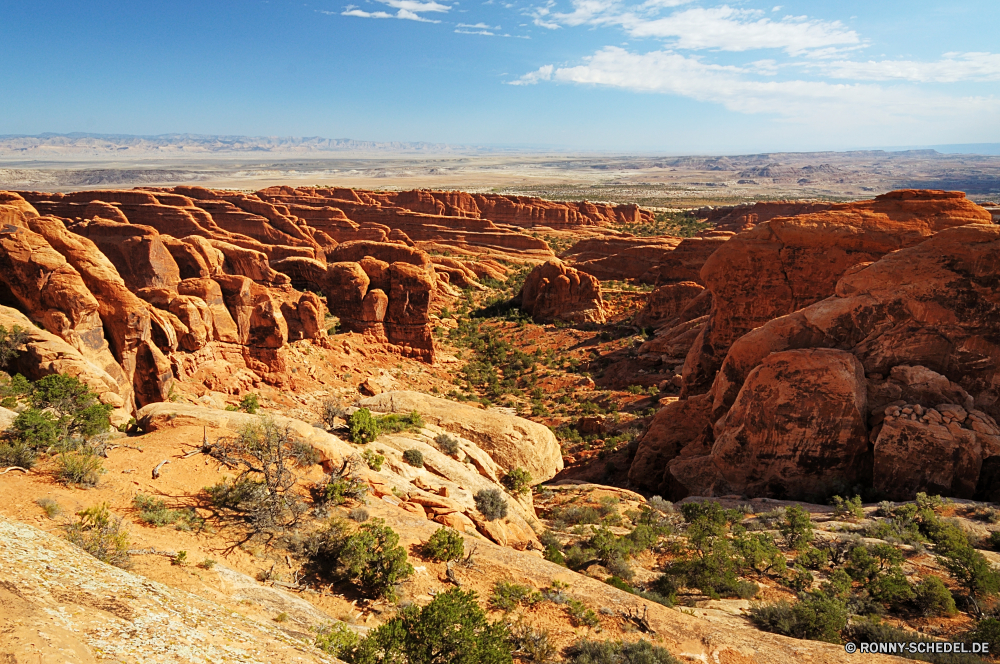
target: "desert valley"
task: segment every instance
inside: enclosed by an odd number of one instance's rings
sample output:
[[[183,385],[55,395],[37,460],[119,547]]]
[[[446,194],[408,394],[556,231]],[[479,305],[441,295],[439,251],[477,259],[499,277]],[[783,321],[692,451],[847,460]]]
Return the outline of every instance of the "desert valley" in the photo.
[[[819,196],[773,171],[765,188],[724,201],[702,192],[648,200],[614,195],[638,184],[601,182],[604,203],[586,201],[580,176],[548,198],[475,185],[444,189],[265,182],[253,189],[226,182],[14,187],[0,193],[0,534],[0,662],[442,662],[705,663],[887,661],[982,662],[1000,653],[1000,209],[988,177],[982,190],[884,186],[866,193],[855,180]],[[910,650],[853,654],[844,645],[892,642]]]

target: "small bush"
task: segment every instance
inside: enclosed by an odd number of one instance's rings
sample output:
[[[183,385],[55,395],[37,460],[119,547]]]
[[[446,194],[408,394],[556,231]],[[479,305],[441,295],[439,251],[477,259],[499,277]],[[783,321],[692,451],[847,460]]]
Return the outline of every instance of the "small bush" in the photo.
[[[779,531],[784,538],[789,548],[796,550],[812,541],[814,535],[809,513],[799,505],[793,505],[785,510],[784,519],[779,526]]]
[[[344,568],[345,576],[367,590],[378,596],[391,597],[395,595],[394,586],[413,574],[413,568],[407,561],[406,551],[399,544],[399,537],[392,529],[384,525],[383,519],[374,519],[360,526],[359,531],[347,537],[339,554],[339,559]]]
[[[354,507],[348,513],[348,518],[359,523],[365,523],[370,517],[369,511],[362,507]]]
[[[440,433],[435,438],[435,442],[441,451],[446,454],[453,457],[457,456],[460,450],[459,441],[446,433]]]
[[[361,408],[352,413],[348,419],[349,433],[350,440],[355,443],[364,444],[371,442],[377,438],[379,434],[379,423],[367,408]]]
[[[509,641],[515,652],[524,660],[538,664],[548,664],[554,661],[558,652],[557,647],[552,642],[548,631],[544,629],[537,630],[519,621],[511,627]]]
[[[819,592],[801,594],[799,601],[792,605],[783,600],[773,604],[762,604],[751,607],[749,614],[750,619],[759,629],[797,638],[824,641],[832,643],[841,643],[840,632],[846,627],[848,612],[843,602]]]
[[[514,468],[503,477],[502,481],[503,485],[513,494],[524,494],[530,491],[532,479],[530,473],[526,470],[522,468]]]
[[[325,624],[316,629],[316,638],[313,645],[325,652],[339,658],[349,655],[357,646],[360,640],[359,636],[342,622]]]
[[[37,461],[37,452],[31,445],[23,441],[15,440],[11,442],[4,442],[0,443],[0,466],[15,466],[27,469],[31,469]]]
[[[421,468],[424,464],[424,460],[422,452],[416,449],[407,449],[402,455],[404,460],[410,465],[414,467]]]
[[[166,502],[148,495],[139,493],[133,499],[133,506],[140,511],[139,518],[145,523],[156,526],[163,526],[172,524],[178,521],[183,515],[181,512],[168,509]]]
[[[513,610],[518,606],[523,604],[527,605],[533,602],[535,594],[528,586],[518,584],[514,582],[501,580],[494,583],[489,601],[490,607],[507,613]]]
[[[171,560],[171,564],[177,566],[182,566],[186,565],[187,561],[187,551],[183,550],[179,550],[174,556]]]
[[[120,518],[111,514],[106,503],[76,513],[80,520],[68,528],[67,537],[69,541],[103,562],[123,568],[129,566],[130,558],[128,552],[129,544],[128,533]]]
[[[353,653],[340,655],[351,664],[408,663],[415,664],[446,662],[457,664],[512,664],[511,647],[507,628],[501,623],[490,623],[477,603],[475,591],[464,592],[459,589],[452,589],[438,595],[422,609],[412,605],[403,609],[398,616],[376,629],[360,642]]]
[[[339,505],[343,504],[348,500],[364,500],[368,491],[368,484],[360,478],[356,477],[331,477],[323,489],[322,500],[334,505]]]
[[[477,509],[487,520],[492,521],[506,517],[508,510],[508,505],[501,492],[497,489],[482,489],[474,494],[474,499]]]
[[[599,616],[582,602],[577,600],[569,599],[566,604],[567,606],[567,611],[574,626],[598,627],[601,623]]]
[[[926,616],[931,617],[956,615],[957,611],[955,602],[952,594],[939,577],[931,575],[923,579],[916,585],[914,602],[919,610]]]
[[[43,449],[55,446],[60,441],[62,433],[62,427],[60,422],[52,413],[35,408],[29,408],[18,415],[11,424],[14,440],[35,450]]]
[[[632,642],[614,641],[602,641],[580,640],[569,647],[567,651],[569,664],[680,664],[679,660],[672,656],[668,650],[644,640],[640,640]]]
[[[239,410],[251,414],[256,414],[260,406],[259,401],[259,396],[253,393],[249,393],[243,396],[238,406]]]
[[[209,558],[205,558],[202,562],[197,565],[203,569],[208,570],[212,570],[217,563],[216,559]]]
[[[378,433],[396,433],[423,428],[425,424],[420,414],[414,411],[406,415],[387,414],[377,419]]]
[[[459,533],[446,527],[442,527],[435,531],[423,547],[425,554],[432,559],[441,562],[445,562],[462,558],[464,554],[464,539]]]
[[[814,547],[808,547],[799,553],[795,559],[796,563],[809,569],[817,570],[827,565],[829,561],[829,551],[826,549],[818,549]]]
[[[49,519],[53,519],[57,516],[62,513],[62,508],[56,501],[50,498],[40,498],[36,500],[36,504],[43,509]]]
[[[834,496],[832,500],[834,507],[834,517],[840,519],[852,521],[862,520],[865,516],[860,495],[857,495],[852,498],[846,500],[840,496]]]
[[[64,453],[60,454],[57,475],[64,483],[73,485],[93,487],[99,483],[100,477],[104,472],[102,458],[89,451]]]
[[[365,449],[362,453],[362,458],[369,468],[377,472],[379,472],[385,460],[384,456],[370,449]]]

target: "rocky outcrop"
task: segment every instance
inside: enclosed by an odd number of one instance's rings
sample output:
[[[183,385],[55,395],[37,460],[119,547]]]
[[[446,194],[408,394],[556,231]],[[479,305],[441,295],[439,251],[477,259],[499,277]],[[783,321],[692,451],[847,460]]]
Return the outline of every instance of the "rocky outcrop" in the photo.
[[[723,231],[739,233],[777,217],[788,217],[825,211],[831,207],[830,203],[787,201],[768,201],[738,205],[702,208],[694,211],[695,216],[711,224],[714,231]]]
[[[634,322],[637,326],[658,328],[669,324],[700,317],[708,313],[711,305],[711,293],[702,286],[694,282],[680,282],[659,287],[651,292],[645,305],[635,317]]]
[[[1000,332],[1000,302],[993,295],[994,252],[1000,247],[1000,228],[979,223],[983,215],[960,195],[904,192],[860,205],[881,213],[851,212],[840,226],[806,215],[788,220],[772,220],[737,238],[706,265],[706,274],[719,269],[718,278],[707,280],[710,288],[722,282],[722,268],[711,267],[717,259],[735,270],[739,261],[729,251],[747,257],[746,244],[766,230],[769,238],[794,238],[799,247],[810,238],[842,238],[843,244],[857,248],[913,245],[846,268],[825,298],[810,304],[804,294],[812,274],[815,290],[832,268],[809,273],[805,252],[791,251],[785,242],[752,244],[801,280],[787,277],[788,291],[761,287],[776,269],[769,261],[749,263],[758,269],[739,273],[751,282],[740,305],[721,317],[718,301],[701,337],[708,337],[721,320],[738,321],[737,310],[752,320],[756,310],[782,300],[798,311],[772,310],[774,317],[734,340],[704,396],[689,395],[659,412],[639,447],[630,477],[635,484],[672,495],[738,493],[805,498],[866,482],[902,500],[917,491],[941,491],[959,496],[984,495],[1000,487],[993,469],[998,448],[992,422],[1000,412],[1000,362],[995,340]],[[977,413],[976,427],[961,424],[956,410],[948,424],[936,417],[951,404]],[[855,254],[833,241],[828,266]],[[920,220],[913,211],[926,202],[929,216]],[[656,469],[666,462],[666,474]]]
[[[602,324],[606,320],[601,293],[600,282],[592,276],[578,271],[556,260],[551,260],[534,268],[528,276],[516,300],[521,308],[538,322],[549,322],[557,320],[578,323],[594,322]]]
[[[701,284],[701,269],[710,255],[729,238],[729,233],[714,237],[675,238],[671,237],[638,237],[626,236],[606,238],[593,238],[580,241],[561,255],[568,264],[601,280],[635,281],[646,284],[664,284],[688,281]]]
[[[768,321],[800,309],[833,294],[836,283],[850,269],[876,260],[893,251],[918,244],[937,232],[954,226],[989,222],[989,215],[959,192],[907,191],[888,193],[871,201],[831,205],[827,211],[784,218],[775,218],[729,240],[706,261],[701,272],[701,280],[713,293],[712,313],[702,335],[692,348],[684,367],[684,395],[702,393],[708,390],[731,345],[744,334]]]
[[[391,391],[359,401],[358,405],[376,412],[405,414],[416,411],[428,422],[460,435],[481,447],[504,472],[520,467],[530,472],[534,484],[551,478],[564,467],[558,442],[550,429],[543,425],[493,409],[486,410],[415,392]]]

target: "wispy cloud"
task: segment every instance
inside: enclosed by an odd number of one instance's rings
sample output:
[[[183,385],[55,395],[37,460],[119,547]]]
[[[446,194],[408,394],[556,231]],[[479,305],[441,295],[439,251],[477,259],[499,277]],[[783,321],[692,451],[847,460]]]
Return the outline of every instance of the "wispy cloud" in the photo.
[[[594,26],[619,26],[632,37],[671,40],[675,48],[690,50],[746,51],[760,49],[780,49],[791,55],[800,55],[824,49],[853,49],[862,44],[860,36],[839,21],[824,21],[802,16],[787,16],[778,20],[771,19],[761,10],[733,8],[727,5],[712,8],[694,7],[682,9],[661,17],[661,11],[688,4],[688,0],[648,0],[644,3],[629,5],[619,0],[571,0],[572,12],[558,12],[554,0],[548,0],[546,4],[533,7],[528,13],[538,26],[550,29],[585,25]]]
[[[420,15],[424,13],[446,13],[453,7],[431,0],[424,2],[417,0],[376,0],[398,11],[394,14],[383,11],[367,12],[354,5],[348,5],[340,15],[367,18],[374,18],[379,19],[392,18],[431,23],[440,23],[440,21],[426,18]],[[335,12],[321,11],[325,14],[332,14]]]
[[[841,60],[821,64],[823,73],[831,78],[879,81],[904,81],[916,83],[953,83],[965,81],[977,81],[981,82],[1000,81],[1000,55],[987,52],[972,52],[968,53],[945,53],[939,61],[925,62],[902,60],[893,60],[858,62]]]
[[[635,53],[610,45],[583,59],[583,64],[565,67],[545,65],[511,82],[515,85],[530,85],[548,81],[618,88],[640,92],[673,94],[702,101],[721,104],[730,110],[742,113],[767,113],[807,122],[861,123],[972,117],[983,117],[1000,112],[1000,100],[981,97],[960,97],[926,93],[916,88],[887,88],[871,83],[834,83],[823,81],[790,80],[786,81],[753,79],[756,68],[714,64],[669,50]]]
[[[501,26],[490,26],[484,23],[480,22],[475,24],[469,24],[461,23],[457,24],[458,28],[474,29],[483,30],[497,30],[501,29]]]

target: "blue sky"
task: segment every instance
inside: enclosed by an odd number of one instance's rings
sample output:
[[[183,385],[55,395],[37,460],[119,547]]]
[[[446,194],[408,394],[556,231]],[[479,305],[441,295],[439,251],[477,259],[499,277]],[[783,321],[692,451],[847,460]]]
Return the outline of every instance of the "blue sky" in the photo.
[[[290,2],[285,0],[207,1],[12,2],[0,1],[4,30],[0,45],[0,135],[73,132],[155,134],[176,132],[398,140],[643,152],[691,153],[831,149],[876,146],[1000,142],[1000,43],[995,32],[1000,10],[996,0],[788,2],[685,0],[332,0]]]

